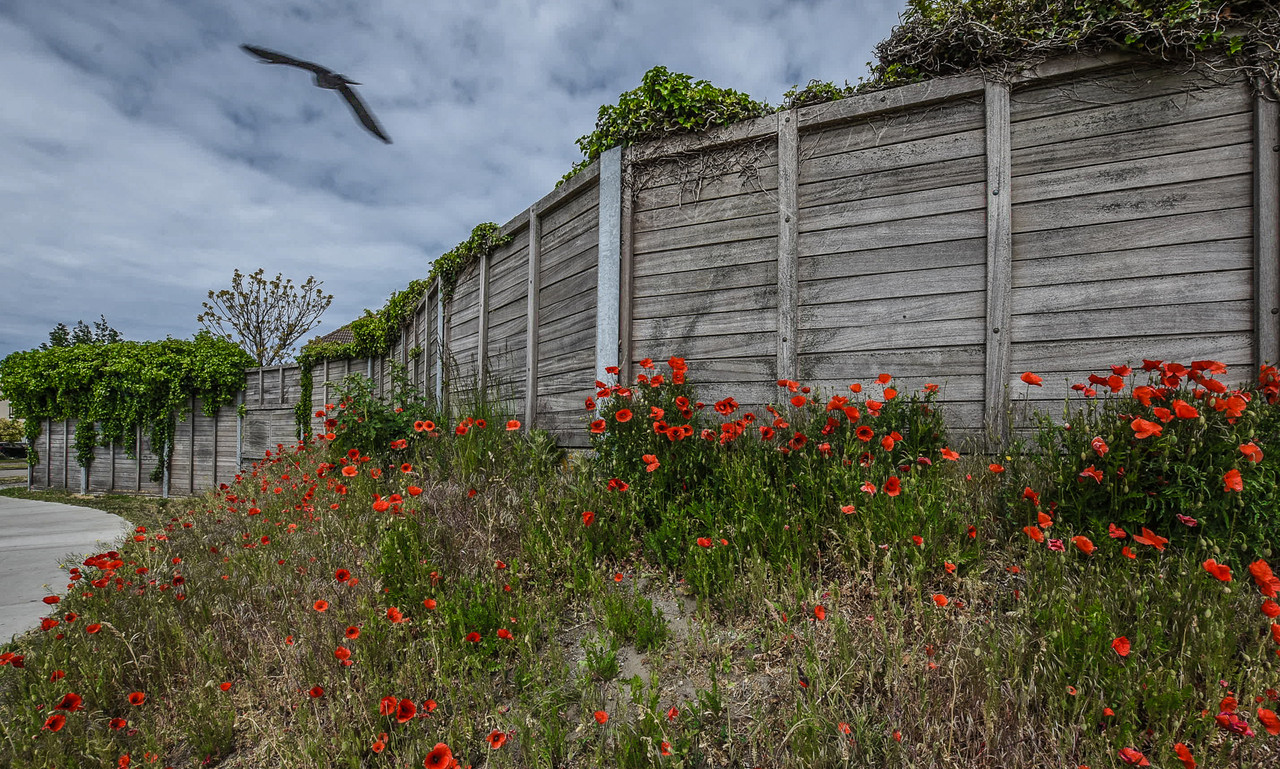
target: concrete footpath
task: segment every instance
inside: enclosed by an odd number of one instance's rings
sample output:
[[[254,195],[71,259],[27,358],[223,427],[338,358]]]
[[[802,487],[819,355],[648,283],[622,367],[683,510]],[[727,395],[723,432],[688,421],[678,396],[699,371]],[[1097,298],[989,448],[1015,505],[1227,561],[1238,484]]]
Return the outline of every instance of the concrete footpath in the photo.
[[[69,579],[61,564],[78,565],[85,556],[114,549],[133,528],[125,519],[96,509],[56,503],[0,497],[0,643],[8,642],[11,638],[39,625],[40,617],[49,616],[55,608],[44,603],[42,599],[49,594],[66,595]]]

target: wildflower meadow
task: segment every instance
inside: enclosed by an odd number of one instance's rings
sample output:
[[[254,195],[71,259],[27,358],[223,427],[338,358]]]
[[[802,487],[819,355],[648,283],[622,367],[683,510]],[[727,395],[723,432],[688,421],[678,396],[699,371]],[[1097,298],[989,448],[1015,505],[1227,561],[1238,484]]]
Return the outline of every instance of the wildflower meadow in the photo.
[[[121,512],[137,527],[119,549],[71,561],[39,627],[0,648],[0,762],[17,767],[979,767],[1280,766],[1280,470],[1280,374],[1270,366],[1236,380],[1220,362],[1135,361],[1088,377],[1055,414],[1043,415],[1015,396],[1012,440],[996,455],[948,435],[942,382],[906,392],[889,372],[829,394],[783,379],[771,406],[701,401],[684,360],[640,361],[635,382],[596,385],[584,395],[582,421],[593,449],[571,454],[512,417],[500,390],[447,409],[405,387],[383,401],[357,376],[314,414],[324,433],[276,451],[201,498],[70,500]],[[1027,371],[1019,384],[1029,393],[1044,380]]]

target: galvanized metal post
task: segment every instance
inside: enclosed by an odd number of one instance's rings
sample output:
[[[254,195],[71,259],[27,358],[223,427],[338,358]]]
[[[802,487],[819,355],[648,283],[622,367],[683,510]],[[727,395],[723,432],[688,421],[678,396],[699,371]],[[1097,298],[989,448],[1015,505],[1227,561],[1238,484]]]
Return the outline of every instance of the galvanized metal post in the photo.
[[[608,373],[606,369],[619,367],[619,306],[621,271],[622,161],[622,146],[607,149],[599,158],[600,168],[598,183],[598,223],[596,325],[595,344],[596,380],[610,384],[616,383],[616,375]]]

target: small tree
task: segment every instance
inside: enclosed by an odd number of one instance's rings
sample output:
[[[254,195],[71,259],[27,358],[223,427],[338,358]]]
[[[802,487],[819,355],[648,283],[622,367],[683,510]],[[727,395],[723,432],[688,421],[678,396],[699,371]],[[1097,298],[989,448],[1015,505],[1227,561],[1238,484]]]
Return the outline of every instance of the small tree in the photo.
[[[100,320],[95,322],[91,327],[82,320],[77,321],[74,329],[70,329],[65,323],[58,323],[49,333],[49,341],[40,345],[40,349],[45,350],[56,347],[66,347],[83,344],[113,344],[124,340],[123,335],[106,323],[104,315],[100,315]]]
[[[264,269],[260,268],[248,276],[235,269],[230,289],[208,292],[208,301],[202,303],[205,311],[197,316],[198,322],[215,335],[238,344],[257,361],[259,366],[277,365],[292,357],[297,341],[318,324],[320,317],[330,304],[334,296],[324,294],[320,287],[324,283],[310,276],[299,286],[294,286],[291,279],[283,279],[279,273],[272,279],[265,278]]]

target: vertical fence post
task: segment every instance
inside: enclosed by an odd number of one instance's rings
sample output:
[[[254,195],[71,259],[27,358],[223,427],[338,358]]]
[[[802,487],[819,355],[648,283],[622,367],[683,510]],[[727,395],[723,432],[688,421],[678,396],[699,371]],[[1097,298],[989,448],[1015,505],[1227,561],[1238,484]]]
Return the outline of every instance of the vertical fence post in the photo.
[[[108,487],[108,491],[113,492],[116,490],[116,441],[113,439],[110,445],[110,478]]]
[[[64,490],[69,490],[69,447],[70,445],[69,420],[64,418],[63,427],[63,459],[62,486]]]
[[[798,274],[798,173],[799,155],[798,114],[794,109],[777,113],[779,229],[777,264],[777,378],[798,379],[798,313],[799,297]]]
[[[215,489],[218,485],[218,466],[219,432],[219,417],[223,407],[221,406],[216,410],[212,420],[212,457],[211,480],[211,487]]]
[[[1011,351],[1011,309],[1010,305],[1012,257],[1011,222],[1011,189],[1010,90],[1007,83],[987,82],[985,88],[986,162],[987,171],[986,294],[986,340],[984,395],[984,412],[989,447],[1003,445],[1009,433],[1009,416],[1005,394],[1008,380]]]
[[[622,188],[622,146],[606,150],[599,158],[598,197],[598,216],[597,281],[595,345],[596,380],[611,384],[617,379],[605,369],[619,366],[620,312]]]
[[[436,314],[436,341],[434,353],[435,377],[435,396],[437,407],[442,407],[443,402],[444,370],[444,301],[441,281],[437,277],[435,285],[437,313]]]
[[[141,426],[140,424],[135,427],[135,492],[141,492],[142,474],[142,435]]]
[[[46,419],[45,424],[46,428],[45,432],[46,438],[46,450],[44,454],[45,460],[45,488],[52,488],[52,458],[51,454],[52,438],[52,419]]]
[[[529,247],[527,293],[526,365],[526,381],[525,426],[530,429],[536,424],[537,395],[540,273],[540,227],[538,209],[534,206],[529,209]]]
[[[188,488],[190,496],[195,494],[195,460],[196,428],[195,424],[196,416],[196,406],[195,396],[191,395],[189,399],[189,427],[188,431],[189,445],[189,469]],[[281,390],[283,402],[284,383],[283,367],[281,367]]]
[[[162,463],[163,472],[162,489],[162,497],[167,499],[170,495],[171,463],[174,437],[176,437],[176,428],[174,434],[162,447],[162,450],[159,456]]]
[[[634,280],[633,267],[633,196],[631,188],[627,153],[624,147],[621,163],[620,194],[620,253],[619,298],[619,379],[624,383],[632,381],[631,376]]]
[[[477,381],[478,396],[483,399],[487,383],[487,369],[489,321],[488,314],[490,298],[489,293],[490,256],[487,250],[481,254],[479,266],[479,285],[477,351],[476,363],[477,369]]]
[[[1280,219],[1280,123],[1280,107],[1274,102],[1258,94],[1255,99],[1254,154],[1254,212],[1255,285],[1254,310],[1255,366],[1280,364]]]
[[[246,405],[246,391],[241,391],[237,397],[237,421],[235,473],[239,474],[241,470],[243,461],[243,440],[244,424],[245,418],[242,412],[248,410],[240,408]]]

